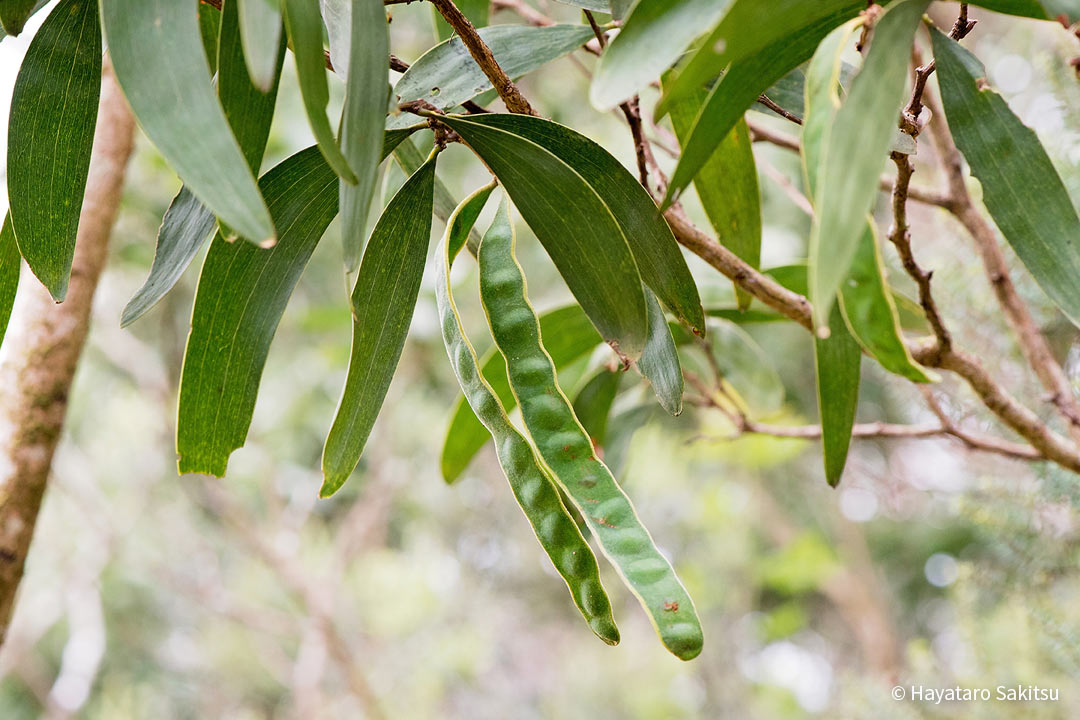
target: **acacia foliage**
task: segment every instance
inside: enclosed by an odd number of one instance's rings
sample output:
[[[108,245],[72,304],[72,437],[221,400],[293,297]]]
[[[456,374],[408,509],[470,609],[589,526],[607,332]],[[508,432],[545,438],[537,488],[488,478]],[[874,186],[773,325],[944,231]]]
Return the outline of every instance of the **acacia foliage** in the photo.
[[[224,475],[230,454],[246,439],[270,342],[304,266],[340,208],[343,268],[358,275],[348,302],[355,322],[348,377],[324,454],[324,495],[334,494],[354,472],[394,374],[419,294],[434,214],[446,221],[455,202],[437,177],[438,155],[451,140],[465,143],[506,194],[485,261],[473,227],[484,201],[459,208],[474,214],[446,239],[451,260],[464,244],[480,254],[481,293],[493,336],[493,351],[479,360],[464,337],[443,276],[442,312],[448,353],[469,400],[458,402],[443,452],[443,477],[453,483],[487,439],[515,445],[499,457],[517,498],[571,588],[596,562],[580,533],[545,527],[548,517],[568,528],[567,500],[645,607],[666,646],[684,660],[700,652],[703,634],[691,600],[600,455],[616,398],[633,384],[614,374],[598,375],[571,404],[557,383],[560,367],[606,344],[619,368],[635,368],[670,414],[682,411],[684,364],[702,344],[709,349],[724,397],[712,399],[738,417],[771,412],[784,391],[765,354],[736,324],[772,318],[741,286],[734,306],[706,306],[669,222],[680,195],[694,185],[720,240],[755,271],[762,257],[758,174],[744,117],[760,101],[801,125],[801,154],[814,216],[806,265],[775,272],[812,303],[825,475],[832,485],[841,479],[857,411],[861,352],[895,375],[926,384],[939,378],[913,358],[901,314],[903,299],[889,285],[871,212],[886,159],[916,152],[916,134],[899,117],[909,93],[909,53],[929,0],[894,0],[870,12],[863,1],[566,0],[582,9],[581,23],[492,26],[488,3],[464,2],[466,38],[446,34],[390,86],[390,36],[381,0],[180,0],[60,0],[33,40],[18,74],[9,122],[9,212],[4,227],[2,318],[11,310],[12,273],[22,259],[59,302],[64,300],[94,133],[103,47],[143,130],[185,184],[162,222],[150,276],[123,316],[128,325],[166,295],[209,238],[185,358],[177,432],[180,471]],[[1080,318],[1080,217],[1040,142],[988,85],[980,61],[959,43],[969,26],[948,35],[932,31],[944,102],[957,144],[983,185],[986,207],[1031,274],[1068,318]],[[595,36],[599,58],[589,98],[599,110],[620,106],[635,126],[640,178],[585,134],[542,117],[487,111],[491,90],[513,99],[512,81],[586,45]],[[294,53],[304,106],[316,144],[259,175],[287,45]],[[546,250],[577,304],[537,318],[525,296],[525,273],[512,253],[510,202]],[[649,186],[638,93],[664,76],[652,120],[673,123],[682,153],[662,196]],[[1077,21],[1080,11],[1072,0],[987,0],[977,5],[1035,20]],[[392,152],[410,175],[367,232],[379,167]],[[10,2],[0,12],[4,30],[16,34],[42,3]],[[344,112],[336,128],[327,113],[329,70],[345,85]],[[574,596],[586,618],[607,617],[603,589]],[[437,132],[426,161],[410,136],[431,126]],[[503,421],[522,404],[524,435]],[[612,643],[619,633],[604,620],[600,637]]]

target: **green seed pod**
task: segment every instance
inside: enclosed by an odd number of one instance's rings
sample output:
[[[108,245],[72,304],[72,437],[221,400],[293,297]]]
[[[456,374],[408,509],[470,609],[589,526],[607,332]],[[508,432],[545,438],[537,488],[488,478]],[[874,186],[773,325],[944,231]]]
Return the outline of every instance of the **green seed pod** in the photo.
[[[573,600],[595,634],[607,643],[613,645],[619,643],[619,632],[613,619],[610,601],[602,585],[595,556],[563,504],[558,492],[537,460],[529,443],[509,421],[506,411],[481,373],[475,352],[465,333],[450,289],[449,274],[453,260],[464,244],[480,211],[494,188],[493,184],[480,189],[462,202],[449,220],[440,252],[443,263],[437,278],[436,294],[444,342],[453,368],[467,401],[494,439],[498,458],[518,502],[533,528],[540,543],[569,588]]]
[[[664,645],[680,659],[689,660],[700,654],[703,642],[702,628],[688,593],[640,521],[630,501],[609,470],[596,455],[592,444],[557,381],[554,365],[541,340],[537,317],[527,298],[524,274],[514,255],[515,240],[508,203],[504,200],[492,225],[482,241],[479,252],[481,298],[496,345],[506,360],[509,379],[527,428],[542,459],[554,479],[580,511],[606,555],[645,608]]]

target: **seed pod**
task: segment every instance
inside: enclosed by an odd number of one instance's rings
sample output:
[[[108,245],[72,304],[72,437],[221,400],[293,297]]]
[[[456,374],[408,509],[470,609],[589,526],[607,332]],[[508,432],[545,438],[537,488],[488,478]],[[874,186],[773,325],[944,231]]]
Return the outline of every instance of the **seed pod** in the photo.
[[[495,187],[490,184],[465,199],[450,218],[440,252],[443,262],[437,277],[437,300],[444,342],[454,371],[467,401],[494,439],[498,458],[517,500],[556,569],[566,582],[575,603],[595,634],[608,644],[618,644],[619,633],[612,616],[610,601],[601,583],[597,561],[577,526],[563,505],[558,492],[537,460],[529,443],[510,422],[504,408],[480,371],[475,351],[465,334],[450,288],[449,275],[453,260],[461,249],[481,209]]]
[[[496,345],[505,357],[511,387],[521,408],[524,421],[541,458],[555,480],[579,510],[607,556],[648,613],[664,645],[680,659],[689,660],[700,654],[703,642],[702,629],[691,599],[666,558],[662,555],[640,521],[630,501],[609,470],[596,455],[592,444],[557,381],[554,366],[542,343],[537,317],[527,298],[524,274],[514,255],[514,233],[505,199],[492,225],[482,241],[479,252],[481,298]]]

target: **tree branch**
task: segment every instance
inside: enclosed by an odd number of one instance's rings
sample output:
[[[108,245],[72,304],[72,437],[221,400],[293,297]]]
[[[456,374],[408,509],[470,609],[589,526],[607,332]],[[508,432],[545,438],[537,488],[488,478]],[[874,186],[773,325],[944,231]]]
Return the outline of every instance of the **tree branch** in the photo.
[[[0,372],[0,385],[6,389],[0,397],[0,457],[4,458],[0,470],[0,645],[6,635],[52,463],[65,418],[68,396],[89,327],[92,300],[105,261],[107,246],[121,198],[126,166],[134,144],[134,119],[109,68],[103,77],[99,111],[86,190],[80,218],[69,291],[64,303],[57,305],[37,280],[24,271],[6,344],[10,351]]]
[[[452,0],[429,0],[459,36],[478,65],[488,78],[510,112],[520,114],[537,115],[537,113],[496,61],[490,49],[479,35],[469,19],[459,10]]]

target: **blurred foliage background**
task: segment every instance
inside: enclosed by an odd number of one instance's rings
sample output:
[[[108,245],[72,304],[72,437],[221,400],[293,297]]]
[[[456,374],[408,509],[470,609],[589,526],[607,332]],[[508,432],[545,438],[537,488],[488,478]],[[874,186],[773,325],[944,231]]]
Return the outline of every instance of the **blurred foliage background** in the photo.
[[[320,452],[347,369],[350,323],[336,224],[316,252],[274,340],[247,446],[234,454],[226,480],[176,475],[173,437],[177,385],[197,271],[128,332],[119,328],[120,311],[149,269],[158,223],[179,182],[148,143],[140,139],[72,404],[12,630],[0,658],[0,718],[27,718],[530,718],[667,720],[673,718],[1072,718],[1080,716],[1080,536],[1078,479],[1062,471],[970,453],[951,440],[857,440],[840,489],[825,486],[814,441],[738,437],[721,414],[690,408],[679,418],[637,409],[651,398],[635,376],[625,377],[613,422],[621,423],[620,480],[694,596],[706,630],[705,651],[685,664],[665,652],[633,598],[605,568],[624,641],[615,649],[601,644],[585,627],[519,511],[489,447],[453,488],[439,478],[438,456],[456,389],[438,332],[430,267],[397,376],[359,470],[335,498],[318,501]],[[969,41],[1016,112],[1037,129],[1074,195],[1080,197],[1080,84],[1063,59],[1077,51],[1060,28],[972,11],[980,23]],[[1023,367],[969,243],[944,211],[914,206],[912,236],[954,332],[1027,402],[1040,392]],[[588,134],[632,166],[634,149],[618,114],[599,114],[586,103],[591,56],[579,53],[529,76],[522,86],[544,114]],[[762,177],[765,268],[803,258],[809,225],[785,182],[801,187],[797,155],[762,143],[755,148]],[[787,324],[745,326],[778,372],[782,402],[763,419],[784,423],[815,423],[813,360],[808,333]],[[974,687],[1035,684],[1061,690],[1058,703],[925,704],[891,699],[893,684]],[[917,393],[864,359],[861,420],[932,421]],[[289,59],[265,168],[311,142]],[[429,7],[419,3],[393,8],[393,51],[411,61],[436,41]],[[541,310],[567,303],[568,294],[540,247],[522,225],[520,253]],[[1075,328],[1059,319],[1014,258],[1015,277],[1076,375]],[[487,180],[483,167],[461,147],[449,148],[438,174],[458,198]],[[474,342],[486,337],[473,264],[462,262],[454,277]],[[29,34],[0,42],[0,92],[5,105]],[[693,266],[706,298],[731,293],[728,282],[696,260]],[[563,384],[574,389],[608,358],[597,355],[563,372]],[[921,187],[937,181],[932,148],[922,147],[916,161]],[[547,14],[577,23],[575,9],[539,0]],[[385,172],[383,202],[403,178],[393,166]],[[971,428],[994,428],[986,417],[956,417]],[[966,389],[947,379],[942,392],[963,398]],[[755,119],[791,133],[793,126],[761,115]],[[888,248],[894,282],[905,280]],[[514,14],[499,12],[494,22],[516,22]]]

